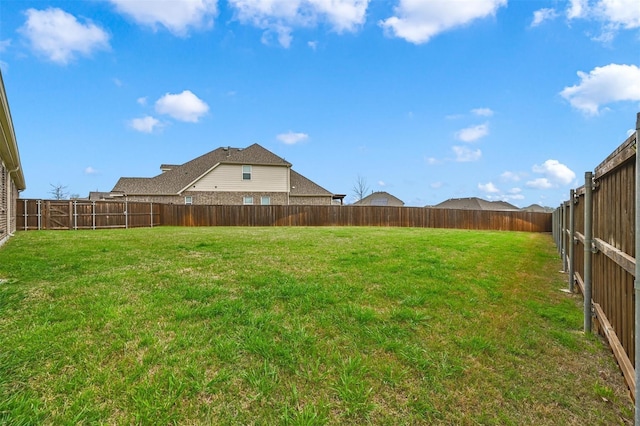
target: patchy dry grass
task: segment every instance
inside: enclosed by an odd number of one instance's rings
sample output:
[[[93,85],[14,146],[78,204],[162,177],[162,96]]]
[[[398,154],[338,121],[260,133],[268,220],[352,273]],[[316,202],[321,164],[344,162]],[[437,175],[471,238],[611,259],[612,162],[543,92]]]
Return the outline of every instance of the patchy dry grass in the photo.
[[[486,424],[541,425],[630,424],[634,411],[611,353],[598,338],[581,334],[581,299],[559,292],[566,284],[550,236],[538,234],[415,229],[361,228],[160,228],[110,231],[18,233],[0,251],[0,424],[64,424],[87,423],[120,424]]]

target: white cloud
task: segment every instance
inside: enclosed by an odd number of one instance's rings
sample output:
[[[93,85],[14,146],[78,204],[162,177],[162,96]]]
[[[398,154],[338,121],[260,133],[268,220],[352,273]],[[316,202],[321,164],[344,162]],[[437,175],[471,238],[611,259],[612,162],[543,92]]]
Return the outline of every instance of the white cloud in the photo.
[[[580,77],[580,84],[564,88],[559,94],[569,101],[571,105],[589,115],[598,115],[601,105],[621,101],[640,101],[640,68],[634,65],[610,64],[602,67],[596,67],[588,74],[580,71],[576,74]]]
[[[482,155],[482,153],[480,149],[475,150],[475,151],[463,146],[453,146],[452,148],[456,156],[455,161],[460,162],[471,162],[476,161],[480,159]]]
[[[444,186],[443,182],[439,181],[438,182],[434,182],[429,185],[432,189],[438,189]]]
[[[386,34],[404,39],[415,44],[425,43],[438,34],[453,28],[465,25],[477,19],[485,18],[489,16],[494,16],[499,8],[507,5],[507,0],[460,0],[453,2],[437,0],[399,0],[398,6],[394,8],[395,15],[378,23],[384,30]]]
[[[172,94],[168,93],[156,101],[155,108],[158,113],[169,115],[177,120],[187,122],[198,122],[199,119],[208,112],[209,106],[189,90],[186,90],[179,94]]]
[[[512,188],[507,191],[509,194],[516,195],[521,193],[522,191],[522,189],[517,187],[513,187],[515,188]]]
[[[519,174],[509,171],[504,171],[500,176],[501,180],[509,182],[515,182],[520,181],[521,178]]]
[[[477,109],[472,109],[471,111],[474,115],[486,117],[490,117],[494,115],[494,111],[492,109],[488,108],[475,108]]]
[[[588,0],[571,0],[570,4],[567,10],[567,17],[569,20],[576,19],[586,19],[598,21],[602,23],[602,34],[593,38],[594,40],[606,43],[611,41],[619,30],[624,29],[630,30],[640,28],[640,9],[637,0],[599,0],[591,2]]]
[[[328,22],[336,32],[341,33],[345,31],[356,31],[365,21],[368,4],[370,0],[229,0],[229,4],[236,10],[236,17],[240,22],[248,23],[265,30],[262,39],[263,43],[268,43],[273,35],[277,37],[279,44],[288,48],[292,40],[292,32],[294,28],[316,27],[319,22]]]
[[[145,106],[147,103],[147,97],[141,97],[136,100],[136,102],[140,105]]]
[[[441,163],[441,161],[433,157],[427,157],[429,158],[425,158],[425,162],[429,165],[436,165]]]
[[[545,8],[534,11],[533,18],[531,25],[531,27],[536,27],[540,25],[545,21],[552,20],[558,17],[558,13],[555,9],[549,8]]]
[[[75,58],[76,54],[88,56],[95,50],[110,48],[108,33],[104,30],[91,22],[81,23],[72,15],[58,8],[49,8],[45,10],[38,10],[30,8],[25,12],[27,19],[25,23],[18,31],[26,37],[34,51],[45,56],[51,61],[61,64],[66,64]]]
[[[553,187],[553,186],[550,181],[546,178],[537,178],[535,179],[527,182],[526,185],[527,187],[535,189],[549,189]]]
[[[308,134],[297,132],[288,131],[290,132],[279,134],[275,137],[280,141],[286,144],[291,145],[307,140],[309,138]]]
[[[11,39],[8,39],[4,40],[0,40],[0,52],[4,52],[11,44]]]
[[[89,166],[85,168],[84,173],[89,175],[93,174],[97,174],[99,172],[91,166]]]
[[[313,51],[317,50],[318,42],[316,41],[310,41],[306,43]]]
[[[217,0],[148,0],[142,1],[120,0],[110,0],[119,12],[133,18],[137,23],[151,27],[155,30],[159,24],[175,35],[180,36],[187,36],[190,29],[203,29],[210,28],[218,12],[217,7]]]
[[[493,194],[500,193],[500,190],[491,182],[489,182],[485,184],[479,183],[477,188],[484,192],[487,193]]]
[[[596,14],[605,19],[611,24],[617,27],[621,27],[625,29],[632,29],[640,27],[640,7],[637,0],[600,0],[594,9]]]
[[[123,85],[122,81],[121,80],[117,78],[113,78],[113,80],[112,80],[115,86],[116,85],[118,87],[122,87]]]
[[[474,142],[488,135],[489,131],[489,127],[488,122],[480,125],[469,127],[456,132],[456,138],[464,142]]]
[[[385,185],[386,187],[386,183],[384,181],[380,180],[379,182],[378,180],[378,186],[384,187]]]
[[[567,19],[573,19],[580,18],[584,17],[588,8],[588,0],[570,0],[569,6],[567,10]]]
[[[550,159],[545,161],[542,165],[534,165],[532,168],[533,172],[544,175],[544,179],[552,186],[567,185],[571,183],[576,177],[575,173],[565,165],[556,160]],[[538,181],[541,179],[537,179],[534,181]],[[529,185],[528,181],[527,185]]]
[[[161,127],[160,121],[153,117],[149,116],[144,116],[146,117],[132,119],[129,123],[130,127],[137,131],[144,133],[151,133],[157,128]]]

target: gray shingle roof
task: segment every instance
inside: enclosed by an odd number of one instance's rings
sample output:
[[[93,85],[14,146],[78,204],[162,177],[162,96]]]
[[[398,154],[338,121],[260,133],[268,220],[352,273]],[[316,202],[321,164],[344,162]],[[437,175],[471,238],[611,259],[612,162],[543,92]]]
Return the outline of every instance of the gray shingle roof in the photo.
[[[179,193],[205,174],[218,164],[274,165],[290,167],[290,163],[256,143],[246,148],[221,147],[181,165],[172,168],[152,178],[138,178],[126,177],[120,178],[111,192],[122,192],[129,195],[139,194],[144,195],[175,195]]]
[[[292,169],[290,169],[290,182],[291,186],[290,193],[291,196],[332,196],[333,194],[310,180],[300,174],[296,172]]]
[[[469,210],[519,210],[519,208],[509,203],[502,201],[488,201],[476,197],[466,198],[450,199],[431,207],[440,208],[458,209]]]
[[[362,205],[393,206],[404,205],[404,202],[398,198],[384,191],[379,191],[371,194],[354,203],[353,205]]]

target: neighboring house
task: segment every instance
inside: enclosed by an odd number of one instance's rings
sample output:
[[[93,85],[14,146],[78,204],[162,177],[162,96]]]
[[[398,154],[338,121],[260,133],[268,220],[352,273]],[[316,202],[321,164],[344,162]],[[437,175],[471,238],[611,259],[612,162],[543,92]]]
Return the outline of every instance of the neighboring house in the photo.
[[[291,169],[291,164],[258,144],[254,144],[246,148],[221,147],[181,165],[164,164],[160,166],[162,173],[152,178],[120,178],[111,192],[111,198],[125,197],[129,201],[183,204],[218,205],[330,205],[334,199],[342,200],[343,195],[335,195]]]
[[[427,206],[430,207],[444,209],[480,210],[516,211],[520,209],[518,207],[504,201],[489,201],[474,197],[470,198],[466,198],[450,199],[433,206]]]
[[[7,98],[1,72],[0,73],[0,190],[0,244],[4,243],[12,234],[16,229],[16,213],[18,193],[26,188],[25,180],[23,174],[13,125]]]
[[[555,209],[550,207],[545,207],[538,204],[533,204],[529,206],[521,209],[522,211],[533,212],[549,213],[553,213]]]
[[[388,193],[383,191],[378,191],[380,192],[375,192],[361,199],[352,205],[365,206],[395,206],[399,207],[404,206],[404,202],[396,197]]]

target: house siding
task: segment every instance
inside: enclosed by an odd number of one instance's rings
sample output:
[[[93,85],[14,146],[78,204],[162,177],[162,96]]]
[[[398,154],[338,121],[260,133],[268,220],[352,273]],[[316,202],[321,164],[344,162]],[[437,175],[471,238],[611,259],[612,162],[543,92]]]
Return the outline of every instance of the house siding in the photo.
[[[200,179],[190,188],[185,191],[190,193],[205,192],[233,192],[237,193],[252,192],[263,192],[267,193],[284,192],[288,192],[288,167],[252,165],[252,176],[251,180],[243,180],[242,175],[242,165],[221,164]]]
[[[289,203],[291,205],[332,205],[332,196],[326,196],[324,197],[320,196],[290,196]]]
[[[174,195],[159,196],[130,195],[126,197],[127,201],[136,202],[147,202],[169,204],[185,204],[185,196],[192,196],[192,205],[242,205],[245,196],[252,196],[254,199],[254,205],[259,205],[261,196],[270,196],[270,205],[287,205],[287,194],[280,192],[202,192],[190,191],[181,196],[172,196]]]
[[[4,163],[0,161],[0,243],[4,241],[4,240],[10,232],[9,225],[9,213],[8,209],[9,195],[9,189],[10,185],[8,185],[9,178],[7,170]]]

